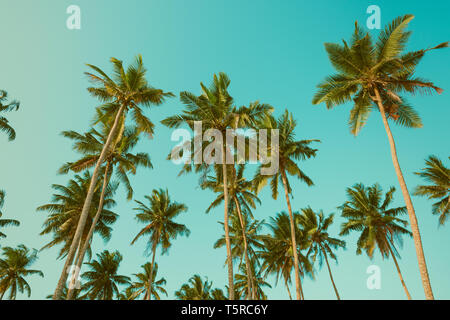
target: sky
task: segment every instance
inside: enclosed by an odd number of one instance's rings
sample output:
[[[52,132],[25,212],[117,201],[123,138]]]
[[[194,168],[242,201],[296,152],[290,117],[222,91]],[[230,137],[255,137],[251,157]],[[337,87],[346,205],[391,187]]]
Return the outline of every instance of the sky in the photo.
[[[166,256],[157,252],[158,274],[167,280],[168,299],[173,299],[175,291],[193,275],[198,274],[212,281],[214,287],[224,288],[227,282],[225,248],[214,249],[213,244],[222,234],[223,206],[205,215],[205,211],[214,198],[213,192],[200,190],[196,174],[177,177],[180,168],[165,158],[176,143],[170,140],[171,130],[161,125],[160,120],[183,110],[178,93],[186,90],[200,95],[200,82],[210,83],[214,73],[226,72],[232,81],[229,90],[237,105],[246,105],[256,100],[273,105],[278,116],[287,108],[298,122],[296,134],[299,139],[320,139],[317,157],[300,163],[301,168],[314,180],[312,188],[291,178],[294,211],[308,207],[337,215],[329,234],[337,236],[342,219],[337,208],[346,201],[345,189],[359,182],[369,185],[379,182],[386,192],[391,185],[397,187],[393,206],[404,205],[392,163],[386,134],[378,113],[373,113],[366,126],[356,138],[350,134],[347,123],[351,103],[327,111],[324,105],[313,106],[311,102],[317,83],[334,72],[323,46],[323,42],[339,42],[350,37],[357,19],[363,26],[368,18],[367,7],[374,4],[380,6],[382,27],[398,16],[410,13],[416,15],[409,27],[413,32],[407,48],[413,50],[430,47],[449,40],[448,14],[450,7],[449,1],[361,1],[357,0],[325,1],[283,1],[131,0],[61,1],[1,0],[0,5],[0,89],[8,90],[9,96],[22,102],[20,110],[7,116],[17,133],[16,141],[8,142],[5,135],[0,134],[0,188],[7,192],[3,218],[14,218],[21,221],[20,227],[7,228],[7,239],[0,239],[0,246],[16,246],[20,244],[39,249],[51,240],[51,236],[39,236],[47,213],[35,211],[37,207],[50,202],[53,184],[65,184],[73,175],[58,175],[57,170],[62,164],[77,158],[70,142],[59,134],[64,130],[89,131],[95,108],[101,103],[87,93],[86,62],[111,72],[110,57],[116,57],[128,65],[137,54],[142,54],[150,84],[178,95],[162,105],[146,110],[146,115],[156,124],[154,140],[143,139],[134,150],[150,154],[154,169],[141,169],[131,179],[136,199],[141,200],[156,188],[168,188],[172,200],[186,204],[189,210],[176,220],[191,229],[191,236],[177,238]],[[423,168],[425,159],[434,153],[448,164],[450,81],[448,75],[450,53],[449,49],[432,52],[423,59],[416,74],[430,80],[445,90],[441,95],[411,96],[409,100],[419,113],[425,126],[419,130],[392,126],[401,165],[410,192],[423,181],[413,173]],[[357,235],[346,236],[347,248],[337,252],[338,264],[330,264],[342,299],[406,299],[392,259],[383,261],[377,253],[372,261],[366,255],[355,255]],[[435,298],[450,299],[450,252],[446,245],[450,240],[449,226],[438,227],[438,218],[431,214],[431,202],[425,198],[413,197]],[[111,240],[107,243],[95,237],[93,247],[94,254],[107,250],[119,250],[124,258],[118,273],[130,276],[151,259],[145,252],[146,244],[143,238],[131,247],[130,242],[142,227],[135,220],[134,201],[127,201],[124,189],[119,187],[115,212],[121,216],[114,225]],[[64,262],[56,259],[59,247],[41,251],[33,267],[44,272],[45,278],[29,277],[33,299],[43,299],[54,290]],[[413,240],[405,239],[399,262],[405,281],[413,298],[424,299]],[[303,279],[305,299],[335,299],[327,269],[317,267],[315,279]],[[262,204],[253,212],[256,219],[267,221],[278,212],[287,209],[282,197],[277,200],[271,199],[270,188],[260,193]],[[73,3],[81,8],[81,30],[68,30],[66,8]],[[372,265],[380,266],[382,288],[370,291],[366,284],[368,277],[367,268]],[[265,291],[270,299],[288,299],[282,280],[276,286],[274,277],[269,277],[272,288]]]

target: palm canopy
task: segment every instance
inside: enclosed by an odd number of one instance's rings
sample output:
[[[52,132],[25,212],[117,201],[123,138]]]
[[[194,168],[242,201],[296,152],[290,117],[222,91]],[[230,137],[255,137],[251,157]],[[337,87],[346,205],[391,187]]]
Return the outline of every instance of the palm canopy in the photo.
[[[8,119],[6,117],[2,116],[2,113],[4,113],[12,111],[17,111],[19,108],[19,102],[15,101],[15,100],[9,103],[6,102],[7,98],[7,92],[3,90],[0,90],[0,131],[2,131],[6,133],[10,142],[16,138],[16,133],[14,129],[9,123]]]
[[[131,152],[138,142],[138,134],[136,129],[130,127],[124,129],[123,133],[119,134],[115,142],[111,145],[105,158],[105,162],[109,162],[112,168],[116,169],[116,177],[125,187],[127,191],[127,199],[131,200],[133,193],[133,189],[128,178],[128,174],[136,174],[137,167],[141,166],[148,168],[153,168],[148,153],[142,152],[133,154]],[[66,173],[70,170],[78,172],[94,167],[98,161],[109,132],[109,127],[103,124],[101,132],[93,129],[84,134],[80,134],[74,131],[64,131],[62,135],[74,141],[74,150],[82,154],[82,158],[74,162],[69,162],[63,165],[58,172],[62,173]]]
[[[20,224],[20,222],[16,220],[12,219],[1,219],[1,218],[3,214],[1,211],[2,206],[3,207],[5,199],[5,195],[6,195],[5,191],[1,190],[0,191],[0,228],[1,228],[9,226],[19,226]],[[5,234],[0,231],[0,238],[5,238],[6,236]]]
[[[251,265],[250,267],[252,271],[255,294],[255,298],[258,300],[267,300],[267,296],[264,291],[263,292],[264,287],[272,288],[270,284],[265,281],[265,277],[261,274],[263,273],[261,267],[259,270],[255,270],[258,264],[256,259],[252,259],[250,263]],[[238,296],[245,296],[248,291],[248,287],[252,285],[248,283],[248,278],[246,273],[246,269],[245,265],[241,265],[240,270],[239,268],[240,273],[235,274],[235,288],[238,292]]]
[[[144,293],[144,301],[149,294],[150,290],[150,280],[151,278],[152,283],[151,290],[151,294],[156,300],[160,300],[160,293],[168,295],[164,287],[166,283],[165,277],[156,281],[158,270],[158,265],[156,262],[152,270],[151,263],[147,263],[141,266],[144,271],[134,275],[137,279],[129,287],[132,292],[133,293],[129,296],[133,299],[139,298]],[[152,277],[150,278],[150,273],[152,273]]]
[[[109,252],[108,250],[104,250],[103,252],[97,255],[97,260],[85,264],[91,269],[83,274],[82,279],[86,280],[82,288],[86,293],[87,297],[91,300],[111,300],[119,295],[119,290],[118,286],[130,284],[130,279],[129,277],[118,274],[119,265],[123,258],[121,254],[117,251],[113,252]]]
[[[378,92],[387,116],[400,125],[417,128],[423,126],[419,116],[402,95],[404,93],[430,93],[434,91],[441,93],[442,89],[438,88],[431,82],[415,76],[415,69],[426,53],[431,50],[448,47],[448,41],[431,48],[408,52],[404,52],[412,31],[404,31],[414,16],[409,14],[394,19],[379,35],[378,40],[374,43],[369,33],[364,33],[356,22],[355,30],[349,43],[344,40],[342,45],[333,43],[325,43],[325,48],[331,62],[337,73],[329,76],[318,85],[318,90],[313,99],[313,104],[325,103],[328,109],[347,102],[353,99],[354,106],[350,112],[349,124],[352,134],[357,135],[368,119],[371,111],[378,108],[374,105],[378,100],[376,96]]]
[[[154,129],[154,124],[143,114],[141,106],[148,107],[152,105],[160,105],[169,97],[173,97],[172,93],[157,89],[151,86],[146,79],[146,75],[147,71],[143,64],[142,56],[138,55],[133,63],[125,70],[123,62],[115,58],[111,58],[111,62],[113,66],[113,74],[110,78],[106,73],[96,66],[90,64],[86,65],[94,71],[85,73],[94,84],[98,84],[98,87],[89,87],[88,90],[94,97],[105,103],[97,109],[96,122],[103,121],[108,121],[112,123],[121,107],[124,107],[124,115],[121,122],[124,123],[125,113],[130,112],[133,122],[138,133],[145,133],[152,137]]]
[[[260,174],[261,170],[258,169],[253,181],[255,189],[258,193],[271,179],[270,184],[273,198],[276,199],[278,195],[278,187],[279,181],[282,181],[282,176],[283,172],[287,172],[288,174],[297,178],[304,182],[309,186],[313,185],[312,181],[297,165],[296,161],[305,160],[315,156],[318,150],[310,147],[309,145],[314,142],[321,142],[318,140],[296,140],[295,135],[295,131],[297,123],[294,119],[292,113],[286,111],[277,119],[270,115],[261,119],[258,124],[258,129],[265,129],[269,130],[268,135],[270,135],[270,130],[279,130],[279,142],[278,146],[279,162],[278,170],[272,175],[264,175]],[[292,191],[288,180],[287,184],[288,194]],[[268,154],[276,151],[272,150],[268,150]],[[262,164],[262,167],[270,166]]]
[[[303,209],[296,222],[297,222],[307,237],[307,243],[308,249],[307,256],[312,255],[312,261],[315,262],[318,258],[320,267],[321,266],[325,257],[324,254],[325,254],[337,261],[337,258],[334,251],[340,248],[345,248],[346,244],[345,241],[330,236],[328,229],[332,224],[334,220],[334,213],[327,216],[321,210],[318,214],[309,207]]]
[[[262,250],[264,246],[263,241],[266,236],[259,233],[265,224],[264,220],[260,221],[256,220],[250,221],[249,216],[247,215],[243,215],[244,224],[246,229],[245,231],[247,243],[248,254],[250,259],[255,259],[257,255],[257,250]],[[230,235],[232,258],[234,260],[239,258],[241,266],[245,253],[245,249],[244,245],[242,227],[236,211],[232,211],[230,218],[230,225],[229,229]],[[217,240],[214,245],[214,249],[225,246],[225,235],[221,235],[223,236]],[[218,222],[222,225],[224,223]]]
[[[361,254],[363,249],[371,259],[376,248],[378,248],[383,258],[390,256],[391,248],[393,253],[399,256],[396,248],[396,244],[402,246],[402,235],[412,236],[412,233],[406,229],[408,222],[397,217],[407,213],[406,207],[389,208],[396,188],[392,187],[383,197],[382,188],[377,184],[367,187],[362,184],[356,184],[351,188],[347,188],[347,194],[348,200],[340,208],[343,218],[348,220],[341,225],[341,230],[340,235],[347,235],[351,232],[361,232],[357,244],[357,254]]]
[[[430,199],[439,199],[439,201],[435,202],[432,207],[432,213],[439,216],[439,222],[441,226],[446,222],[450,215],[450,169],[446,167],[438,157],[431,155],[426,161],[426,168],[422,169],[422,171],[415,173],[431,184],[429,185],[422,185],[417,187],[415,191],[415,195],[426,196]]]
[[[167,252],[171,245],[171,240],[176,238],[179,235],[184,235],[189,236],[190,232],[188,228],[184,225],[172,221],[180,214],[187,211],[187,207],[183,204],[171,201],[168,190],[159,189],[159,190],[154,189],[151,196],[145,196],[150,205],[148,206],[142,202],[136,200],[138,207],[134,209],[139,212],[138,213],[135,218],[141,223],[147,224],[137,235],[132,242],[133,245],[141,236],[149,236],[148,248],[153,247],[155,250],[158,245],[161,245],[163,254]]]
[[[54,184],[52,187],[56,192],[51,199],[51,203],[38,207],[36,211],[45,211],[49,213],[43,225],[43,229],[40,235],[53,234],[53,239],[42,248],[49,248],[61,244],[63,245],[59,253],[59,258],[66,255],[72,242],[86,197],[91,179],[91,175],[86,171],[83,176],[77,175],[68,182],[67,186]],[[112,230],[110,226],[117,220],[117,214],[109,210],[117,204],[113,198],[117,188],[117,183],[108,184],[105,194],[105,198],[103,208],[94,230],[97,233],[106,241],[110,239]],[[85,241],[97,211],[97,206],[95,205],[90,208],[89,217],[87,221],[88,227],[84,229],[81,240]],[[101,188],[97,186],[93,199],[93,203],[99,205],[101,194]]]
[[[207,278],[204,282],[200,276],[196,274],[188,280],[188,283],[183,284],[179,290],[175,292],[175,297],[180,300],[212,300],[212,282],[208,281]],[[214,293],[217,297],[218,292]]]
[[[268,225],[271,231],[271,235],[264,237],[264,249],[259,252],[259,256],[262,260],[262,269],[266,276],[272,274],[276,274],[276,282],[282,276],[286,283],[290,283],[291,273],[294,266],[289,215],[285,212],[279,212],[275,217],[271,217]],[[305,235],[296,223],[295,228],[295,233],[299,266],[299,272],[301,276],[307,275],[312,278],[314,277],[312,265],[307,257],[303,255],[301,251],[307,248],[307,243]],[[300,213],[293,212],[294,220],[299,220]]]
[[[40,270],[28,269],[37,259],[37,250],[31,250],[23,245],[19,245],[17,248],[7,247],[2,248],[2,253],[3,257],[0,261],[0,301],[9,289],[9,300],[15,300],[18,292],[22,293],[26,292],[29,298],[31,294],[31,288],[25,278],[31,275],[38,275],[42,277],[44,276]]]

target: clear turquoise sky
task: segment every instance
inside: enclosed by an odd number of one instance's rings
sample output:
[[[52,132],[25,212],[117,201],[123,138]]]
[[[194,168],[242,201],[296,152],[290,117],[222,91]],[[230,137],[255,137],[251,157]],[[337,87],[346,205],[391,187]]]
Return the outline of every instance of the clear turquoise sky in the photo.
[[[346,200],[345,189],[359,181],[367,185],[377,182],[385,189],[398,184],[391,161],[387,139],[379,115],[375,112],[358,137],[353,137],[346,126],[350,104],[327,111],[323,105],[312,106],[311,101],[317,83],[333,71],[323,47],[323,42],[338,42],[351,35],[355,19],[365,25],[367,7],[372,4],[380,5],[383,25],[400,15],[411,13],[417,16],[409,26],[413,32],[409,49],[424,48],[449,40],[448,14],[450,5],[449,1],[292,1],[229,1],[133,0],[125,1],[1,0],[0,5],[0,87],[21,102],[21,111],[8,116],[17,133],[17,140],[10,143],[0,133],[0,188],[7,190],[4,216],[20,219],[21,227],[7,229],[8,238],[0,242],[1,246],[24,244],[39,249],[51,238],[38,236],[46,214],[36,212],[36,207],[49,202],[52,192],[51,183],[66,184],[69,177],[55,174],[61,163],[77,158],[69,142],[58,134],[64,130],[87,131],[98,102],[87,94],[86,62],[110,71],[109,58],[113,56],[128,62],[140,52],[149,71],[149,80],[153,85],[177,93],[186,90],[198,93],[200,80],[208,84],[214,73],[225,71],[232,79],[230,91],[239,106],[256,100],[273,105],[278,115],[287,107],[298,121],[297,137],[321,139],[317,158],[301,164],[304,171],[311,176],[316,185],[309,188],[293,179],[294,198],[292,203],[295,210],[308,206],[331,213]],[[140,170],[132,180],[136,199],[141,199],[155,188],[168,188],[172,198],[187,205],[190,211],[178,220],[190,227],[191,237],[176,239],[168,255],[157,257],[160,275],[166,278],[169,297],[195,273],[206,276],[219,288],[226,285],[225,248],[213,250],[213,244],[222,232],[223,208],[218,208],[208,215],[203,213],[215,195],[197,188],[197,175],[177,177],[179,168],[164,159],[174,144],[170,139],[171,132],[160,124],[160,120],[181,110],[181,104],[177,98],[146,112],[156,125],[156,135],[153,141],[142,141],[136,150],[150,152],[154,170]],[[420,76],[432,80],[445,91],[441,95],[409,97],[423,119],[424,129],[408,129],[393,126],[401,164],[410,191],[422,181],[412,173],[424,167],[424,159],[432,153],[446,160],[449,155],[449,66],[450,50],[440,50],[425,57],[416,72]],[[331,265],[342,299],[404,299],[405,297],[392,260],[384,261],[377,255],[372,262],[365,255],[355,256],[355,236],[349,236],[347,250],[338,252],[339,265]],[[450,299],[449,252],[450,225],[438,228],[437,217],[431,215],[431,202],[423,198],[413,197],[433,287],[436,298]],[[144,240],[132,247],[128,244],[141,227],[134,221],[133,202],[126,202],[124,190],[120,189],[116,211],[120,215],[109,244],[95,239],[94,252],[117,249],[125,256],[119,272],[128,275],[138,272],[141,265],[150,260],[144,254]],[[34,267],[43,270],[45,278],[31,277],[32,299],[41,299],[53,291],[62,267],[62,261],[56,261],[57,248],[42,251]],[[400,265],[413,298],[424,298],[412,239],[406,239]],[[335,299],[326,268],[317,273],[316,280],[304,279],[304,290],[306,299]],[[268,189],[261,194],[262,204],[254,213],[258,219],[267,219],[286,207],[282,199],[272,200]],[[71,4],[80,5],[82,15],[82,30],[66,29],[66,8]],[[382,290],[368,290],[366,268],[372,264],[380,265],[382,275]],[[285,299],[289,296],[281,283],[266,291],[270,299]],[[330,233],[337,234],[342,219],[338,217]],[[397,190],[395,205],[403,205],[401,193]]]

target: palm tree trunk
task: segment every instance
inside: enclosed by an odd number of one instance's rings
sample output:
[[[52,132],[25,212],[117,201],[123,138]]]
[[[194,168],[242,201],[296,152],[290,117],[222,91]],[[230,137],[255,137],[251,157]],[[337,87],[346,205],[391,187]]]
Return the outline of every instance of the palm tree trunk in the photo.
[[[287,280],[285,277],[284,281],[285,279],[285,285],[287,289],[290,300],[292,300],[292,298],[288,283],[287,284]]]
[[[408,300],[412,300],[411,296],[407,288],[400,270],[397,260],[389,243],[387,244],[391,255],[392,256],[401,282],[407,296]]]
[[[103,210],[104,199],[107,187],[109,183],[110,177],[109,173],[110,169],[111,162],[109,160],[106,165],[105,170],[101,195],[97,211],[88,234],[86,239],[82,247],[78,252],[76,263],[76,270],[80,270],[84,259],[85,254],[89,246],[90,241],[92,237],[97,223]],[[74,285],[76,280],[76,276],[74,273],[70,282],[69,290],[67,294],[67,300],[71,300],[74,294]]]
[[[296,288],[297,300],[301,300],[302,295],[301,293],[300,282],[299,271],[298,258],[296,241],[295,236],[295,231],[294,220],[291,207],[288,190],[287,179],[284,169],[282,169],[281,172],[282,180],[285,192],[285,195],[287,203],[290,218],[290,222],[291,232],[293,254],[295,274]]]
[[[149,281],[149,290],[147,299],[150,300],[151,300],[152,291],[153,277],[152,279],[153,274],[153,270],[155,261],[156,249],[157,242],[155,242],[152,249],[153,253],[152,261],[150,270]]]
[[[389,140],[393,164],[397,175],[407,209],[414,241],[415,245],[419,268],[426,299],[429,300],[434,300],[434,298],[431,286],[428,272],[424,253],[417,219],[413,205],[400,167],[395,146],[395,142],[386,117],[385,110],[378,90],[375,86],[374,90],[376,97],[376,102],[379,108],[384,126]]]
[[[109,147],[112,141],[119,123],[120,118],[126,106],[122,104],[117,114],[113,125],[110,131],[94,170],[93,173],[88,191],[83,207],[78,224],[72,243],[67,256],[65,265],[64,266],[56,288],[52,299],[57,300],[61,298],[61,293],[68,276],[67,271],[75,255],[76,248],[81,238],[83,232],[90,208],[98,177],[100,172],[100,168],[105,159]]]
[[[248,247],[246,233],[246,226],[242,215],[241,208],[236,196],[233,197],[237,210],[242,230],[242,234],[244,243],[244,249],[246,268],[247,275],[248,289],[248,295],[249,299],[255,299],[254,294],[254,290],[252,273],[250,269],[250,261],[248,255]]]
[[[321,247],[322,252],[325,258],[325,259],[329,273],[332,284],[338,300],[341,300],[337,289],[334,281],[327,257],[327,255],[324,249]]]
[[[303,289],[302,284],[301,275],[299,272],[299,284],[301,297],[300,300],[305,300]]]
[[[225,143],[222,143],[222,167],[223,177],[224,199],[224,223],[225,235],[227,254],[228,272],[229,294],[229,300],[234,300],[234,289],[233,268],[232,255],[231,250],[231,246],[229,234],[228,215],[228,203],[229,199],[228,194],[227,168],[226,161],[226,150]]]

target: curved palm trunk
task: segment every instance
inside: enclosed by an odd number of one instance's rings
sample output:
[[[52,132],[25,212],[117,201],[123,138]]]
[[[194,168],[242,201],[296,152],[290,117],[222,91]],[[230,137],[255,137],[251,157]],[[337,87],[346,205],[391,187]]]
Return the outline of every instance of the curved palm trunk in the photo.
[[[338,300],[341,300],[337,289],[332,275],[331,268],[330,268],[328,260],[327,255],[324,249],[321,247],[322,252],[325,258],[325,259],[329,273],[332,284],[336,295]]]
[[[407,296],[408,300],[412,300],[411,296],[407,288],[405,283],[401,272],[396,258],[391,247],[388,242],[388,247],[395,264],[400,280]]]
[[[156,247],[157,243],[154,243],[152,248],[153,254],[151,266],[149,278],[149,290],[147,298],[147,300],[151,300],[152,293],[153,275],[153,271],[155,260],[156,251]]]
[[[236,205],[237,210],[242,230],[242,234],[244,243],[244,251],[246,267],[247,276],[248,290],[248,298],[251,299],[255,299],[254,286],[253,282],[253,278],[250,266],[250,260],[248,254],[248,246],[246,234],[246,226],[242,215],[241,208],[236,196],[234,196],[233,199]]]
[[[225,235],[227,254],[228,274],[229,292],[229,300],[234,300],[234,287],[233,270],[233,266],[231,248],[231,244],[229,235],[228,214],[228,203],[229,199],[228,194],[227,169],[226,164],[226,150],[225,145],[226,144],[222,143],[222,165],[223,177],[224,199],[224,223]]]
[[[97,211],[88,234],[86,240],[85,240],[82,248],[78,252],[76,263],[76,270],[81,270],[82,262],[83,264],[85,254],[89,246],[89,244],[95,230],[96,225],[100,217],[101,213],[103,209],[104,199],[107,187],[109,183],[110,177],[109,173],[110,171],[111,162],[108,160],[105,170],[101,195]],[[71,279],[68,293],[67,294],[67,300],[72,300],[75,290],[75,282],[78,275],[74,273]]]
[[[115,118],[114,123],[110,131],[94,170],[93,173],[88,191],[83,207],[75,234],[70,248],[60,277],[52,299],[56,300],[60,299],[63,288],[68,276],[67,271],[75,255],[77,246],[81,238],[91,205],[92,200],[98,178],[100,172],[100,168],[105,159],[109,146],[110,146],[119,123],[120,118],[126,106],[122,105],[119,110]]]
[[[295,274],[296,288],[297,300],[301,300],[302,298],[300,279],[299,272],[298,258],[296,241],[295,236],[295,231],[294,220],[288,192],[287,179],[284,169],[282,169],[281,172],[282,181],[284,186],[285,194],[286,199],[289,213],[290,221],[291,234],[293,254]]]
[[[374,90],[376,97],[377,103],[388,138],[390,146],[393,164],[397,175],[407,209],[416,250],[419,268],[426,299],[429,300],[434,300],[434,298],[432,290],[428,272],[424,253],[417,219],[413,205],[400,167],[395,146],[395,142],[386,117],[385,110],[378,90],[375,86]]]

